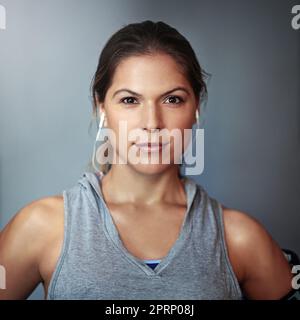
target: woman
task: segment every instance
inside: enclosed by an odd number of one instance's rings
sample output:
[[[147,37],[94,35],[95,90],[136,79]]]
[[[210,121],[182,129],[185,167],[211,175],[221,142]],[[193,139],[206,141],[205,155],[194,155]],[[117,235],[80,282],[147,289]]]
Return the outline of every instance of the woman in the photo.
[[[60,195],[42,198],[32,202],[19,211],[1,233],[0,244],[0,263],[7,271],[6,290],[0,290],[0,298],[5,299],[25,299],[39,283],[43,283],[45,290],[45,298],[52,299],[242,299],[279,299],[287,294],[291,289],[292,274],[289,265],[280,248],[260,223],[245,213],[225,207],[191,179],[181,175],[178,159],[186,149],[187,144],[176,153],[176,142],[171,138],[167,143],[156,140],[157,145],[149,144],[151,138],[158,139],[160,131],[178,129],[181,134],[197,122],[198,109],[206,94],[205,75],[190,44],[177,30],[162,22],[146,21],[125,26],[111,37],[102,51],[92,85],[94,115],[100,115],[101,121],[99,136],[103,126],[115,133],[115,139],[106,140],[114,151],[111,159],[128,159],[122,163],[112,160],[95,172],[85,172],[77,184]],[[170,163],[134,162],[128,155],[133,148],[143,160],[151,154],[161,155],[166,147],[170,155]],[[130,140],[119,132],[121,120],[127,125],[126,133],[136,130],[144,134],[143,138]]]

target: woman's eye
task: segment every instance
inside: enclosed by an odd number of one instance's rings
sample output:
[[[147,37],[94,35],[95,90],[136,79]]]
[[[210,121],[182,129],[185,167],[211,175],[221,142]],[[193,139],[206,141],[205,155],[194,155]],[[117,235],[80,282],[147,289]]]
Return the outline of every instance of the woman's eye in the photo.
[[[181,97],[177,96],[171,96],[166,100],[169,100],[171,104],[179,104],[183,102],[183,99]]]
[[[133,97],[124,97],[126,98],[123,98],[119,101],[126,104],[135,104],[133,101],[136,99]]]
[[[177,96],[169,96],[166,101],[169,100],[169,103],[167,104],[177,104],[175,105],[182,103],[184,101],[181,97]],[[128,105],[137,104],[136,99],[137,98],[131,97],[125,97],[121,99],[120,102],[125,104]]]

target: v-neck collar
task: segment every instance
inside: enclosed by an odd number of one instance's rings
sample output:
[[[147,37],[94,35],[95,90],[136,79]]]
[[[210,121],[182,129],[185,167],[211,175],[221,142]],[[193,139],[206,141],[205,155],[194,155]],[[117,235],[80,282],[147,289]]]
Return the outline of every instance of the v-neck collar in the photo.
[[[108,207],[105,202],[101,187],[101,180],[105,174],[102,173],[98,174],[90,172],[85,172],[83,175],[91,185],[97,194],[97,201],[102,209],[100,212],[104,225],[105,230],[109,238],[125,257],[149,276],[160,277],[161,272],[174,258],[179,250],[183,247],[191,229],[191,207],[197,191],[197,184],[191,179],[183,176],[184,183],[184,187],[187,198],[187,207],[178,237],[166,256],[162,258],[159,264],[153,269],[143,260],[135,256],[128,251],[123,244],[118,231]]]

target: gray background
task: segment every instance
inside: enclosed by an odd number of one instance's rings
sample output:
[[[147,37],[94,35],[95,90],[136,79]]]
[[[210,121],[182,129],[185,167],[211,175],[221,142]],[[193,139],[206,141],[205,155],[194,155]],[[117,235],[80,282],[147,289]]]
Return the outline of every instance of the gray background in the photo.
[[[205,168],[203,174],[194,178],[206,188],[211,195],[230,207],[242,210],[259,219],[280,245],[300,252],[300,198],[300,110],[300,30],[296,31],[291,28],[291,7],[299,1],[164,1],[160,2],[133,0],[120,1],[28,0],[0,0],[7,10],[7,29],[0,32],[0,138],[1,146],[0,169],[0,227],[2,228],[21,207],[38,198],[59,193],[74,184],[81,175],[91,155],[95,132],[95,126],[89,134],[88,129],[91,118],[91,105],[89,87],[101,49],[110,35],[126,24],[147,19],[165,21],[176,28],[189,39],[202,65],[212,76],[208,86],[209,97],[205,114]],[[44,297],[40,285],[30,298],[35,299]]]

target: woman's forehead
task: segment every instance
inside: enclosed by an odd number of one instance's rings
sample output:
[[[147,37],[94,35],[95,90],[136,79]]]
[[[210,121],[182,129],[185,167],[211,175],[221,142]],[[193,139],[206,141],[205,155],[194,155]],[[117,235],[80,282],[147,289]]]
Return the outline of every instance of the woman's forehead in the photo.
[[[114,74],[111,89],[111,93],[122,88],[128,88],[133,91],[140,93],[142,95],[147,92],[151,92],[159,94],[177,87],[190,87],[187,78],[178,65],[172,58],[166,59],[163,57],[143,57],[130,57],[120,63],[116,69]]]
[[[134,56],[125,58],[120,62],[116,68],[115,72],[116,78],[120,77],[122,78],[128,76],[136,77],[147,80],[147,76],[157,76],[162,77],[175,76],[180,77],[184,76],[182,66],[179,65],[174,58],[169,55],[165,54],[158,54],[156,55],[150,55]]]

